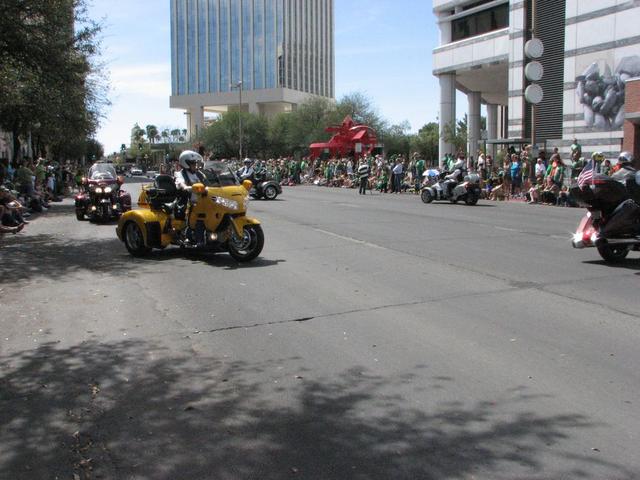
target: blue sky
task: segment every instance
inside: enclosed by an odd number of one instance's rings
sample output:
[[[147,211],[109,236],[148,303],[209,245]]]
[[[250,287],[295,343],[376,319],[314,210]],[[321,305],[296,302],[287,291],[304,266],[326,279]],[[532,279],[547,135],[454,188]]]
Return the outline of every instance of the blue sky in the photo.
[[[415,131],[429,121],[435,121],[438,114],[439,91],[437,79],[431,75],[431,51],[437,45],[438,31],[429,0],[335,0],[336,14],[336,94],[338,98],[345,94],[358,91],[367,95],[377,107],[380,114],[393,124],[408,120]],[[97,135],[107,152],[117,151],[122,143],[128,143],[132,126],[136,122],[143,126],[152,123],[160,127],[186,127],[183,111],[169,109],[170,83],[170,29],[168,0],[94,0],[89,14],[95,19],[102,19],[105,26],[102,37],[103,59],[106,63],[105,72],[110,78],[112,89],[110,97],[113,104]]]

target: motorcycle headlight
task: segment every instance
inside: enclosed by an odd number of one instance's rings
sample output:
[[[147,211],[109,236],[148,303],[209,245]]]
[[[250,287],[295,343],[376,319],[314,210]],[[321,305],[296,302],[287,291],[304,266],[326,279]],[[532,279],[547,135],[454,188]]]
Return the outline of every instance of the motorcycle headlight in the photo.
[[[103,192],[102,188],[98,187],[96,188],[95,188],[94,192],[97,194],[101,194]]]
[[[108,194],[112,192],[112,188],[110,187],[105,187],[103,191],[104,193]]]
[[[217,197],[216,196],[215,203],[224,207],[230,210],[238,210],[239,208],[239,204],[237,201],[222,197]]]

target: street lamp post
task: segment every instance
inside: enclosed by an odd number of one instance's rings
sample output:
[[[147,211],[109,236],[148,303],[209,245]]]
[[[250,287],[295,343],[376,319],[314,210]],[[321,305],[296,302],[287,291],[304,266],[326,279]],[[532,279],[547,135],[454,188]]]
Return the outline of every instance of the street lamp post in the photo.
[[[231,86],[232,89],[237,88],[239,91],[238,118],[239,132],[239,160],[242,160],[243,156],[243,136],[242,113],[242,97],[243,83],[241,80],[236,83],[232,83]]]

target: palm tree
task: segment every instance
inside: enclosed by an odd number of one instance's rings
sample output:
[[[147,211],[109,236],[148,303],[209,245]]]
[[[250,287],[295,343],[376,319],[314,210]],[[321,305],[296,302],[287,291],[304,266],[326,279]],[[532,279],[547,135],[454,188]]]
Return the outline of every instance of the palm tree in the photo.
[[[144,137],[145,133],[145,131],[136,123],[133,128],[132,134],[133,138],[136,142],[139,142]]]
[[[176,142],[180,136],[181,131],[179,130],[181,129],[174,129],[170,132],[172,139],[173,140],[171,141]]]
[[[150,143],[155,143],[155,138],[158,133],[158,128],[154,125],[147,125],[146,128],[146,134],[148,139]]]
[[[162,133],[161,134],[164,144],[165,143],[167,142],[169,137],[170,133],[168,129],[163,129]]]

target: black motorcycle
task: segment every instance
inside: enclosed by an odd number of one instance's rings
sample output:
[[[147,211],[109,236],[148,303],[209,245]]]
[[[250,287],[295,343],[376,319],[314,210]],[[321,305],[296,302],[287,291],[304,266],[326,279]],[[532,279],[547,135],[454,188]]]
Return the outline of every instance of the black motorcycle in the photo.
[[[582,249],[592,247],[596,247],[601,257],[608,263],[616,263],[625,259],[630,251],[640,251],[640,173],[631,168],[624,168],[611,177],[598,174],[594,176],[591,182],[581,186],[573,186],[570,190],[570,194],[577,200],[579,204],[586,207],[588,211],[581,221],[573,238],[572,244],[574,248]]]
[[[282,187],[266,172],[257,172],[247,179],[252,180],[253,186],[249,193],[251,197],[258,199],[275,200],[278,195],[282,194]]]

